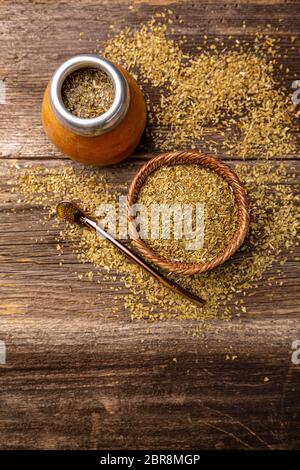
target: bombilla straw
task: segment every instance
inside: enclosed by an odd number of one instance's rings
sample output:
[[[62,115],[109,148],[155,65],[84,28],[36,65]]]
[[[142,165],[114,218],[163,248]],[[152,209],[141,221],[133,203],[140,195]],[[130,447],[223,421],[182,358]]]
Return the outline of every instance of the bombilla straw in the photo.
[[[170,280],[154,268],[148,264],[133,252],[103,229],[96,223],[96,221],[89,217],[75,204],[71,202],[60,202],[57,206],[57,215],[63,220],[81,225],[93,230],[108,240],[131,260],[141,267],[164,285],[175,292],[185,297],[198,306],[203,306],[206,302],[194,294],[186,290],[176,283]]]

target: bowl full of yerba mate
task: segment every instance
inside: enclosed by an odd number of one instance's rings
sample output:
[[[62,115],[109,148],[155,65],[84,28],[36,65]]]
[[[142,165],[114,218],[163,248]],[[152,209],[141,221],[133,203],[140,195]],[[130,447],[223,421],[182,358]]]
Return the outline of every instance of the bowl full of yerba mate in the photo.
[[[73,72],[67,76],[63,83],[61,92],[62,96],[62,100],[65,107],[69,112],[78,117],[86,119],[91,119],[99,116],[105,113],[112,105],[114,97],[114,87],[112,82],[108,75],[101,70],[93,67],[84,67]]]
[[[213,156],[196,151],[176,151],[162,154],[153,158],[142,166],[133,179],[130,185],[127,197],[129,229],[133,244],[142,255],[161,268],[170,272],[189,275],[203,273],[222,264],[232,256],[243,243],[248,230],[249,222],[248,206],[246,192],[237,176],[224,162]],[[157,236],[146,238],[141,236],[140,218],[138,225],[136,217],[132,210],[137,204],[145,208],[148,215],[147,226],[152,224],[153,208],[188,207],[194,208],[198,205],[203,205],[203,242],[200,247],[193,249],[187,249],[187,241],[184,236],[176,237],[173,230],[176,223],[176,213],[171,214],[168,236],[159,227]],[[190,223],[195,226],[195,211],[188,214],[191,218]],[[160,223],[162,219],[156,219],[156,223]]]
[[[146,104],[143,94],[134,78],[120,65],[95,54],[80,54],[66,60],[54,72],[45,91],[42,104],[42,121],[45,132],[49,139],[59,150],[73,159],[85,164],[103,166],[115,164],[129,156],[137,146],[144,131],[146,123]]]

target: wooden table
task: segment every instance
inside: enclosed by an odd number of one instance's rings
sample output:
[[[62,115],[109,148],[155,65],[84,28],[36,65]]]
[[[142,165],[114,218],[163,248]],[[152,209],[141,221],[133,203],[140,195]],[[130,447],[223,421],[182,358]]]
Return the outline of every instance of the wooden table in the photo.
[[[292,341],[300,339],[299,318],[299,264],[291,254],[283,269],[287,277],[283,286],[269,288],[263,280],[248,303],[248,314],[243,316],[240,326],[231,333],[220,325],[219,334],[209,333],[206,341],[186,335],[185,330],[192,325],[174,321],[149,325],[143,322],[131,322],[120,301],[119,315],[111,313],[112,294],[107,283],[100,291],[96,283],[78,280],[74,273],[78,268],[76,257],[66,245],[65,266],[60,268],[55,246],[56,228],[38,225],[42,209],[16,204],[19,195],[11,194],[6,171],[15,164],[69,165],[69,161],[51,146],[43,133],[40,120],[40,105],[44,88],[53,70],[68,57],[81,52],[94,52],[96,40],[105,41],[111,22],[118,28],[143,22],[169,2],[155,0],[146,4],[137,3],[133,12],[125,2],[82,0],[68,3],[3,1],[0,6],[0,77],[6,84],[6,104],[0,104],[1,217],[0,222],[0,339],[6,343],[7,363],[0,366],[0,448],[63,449],[221,449],[226,448],[257,449],[300,448],[300,417],[299,413],[300,367],[291,363]],[[258,1],[254,2],[182,2],[168,6],[186,19],[176,34],[187,34],[190,50],[196,47],[198,35],[244,36],[253,34],[258,28],[265,32],[270,22],[272,34],[281,37],[284,45],[290,47],[290,36],[295,35],[299,47],[300,2]],[[295,49],[284,60],[290,71],[286,84],[290,86],[295,74],[300,78],[299,50]],[[128,169],[125,162],[114,176],[127,182],[140,164],[141,151],[136,157],[134,168]],[[233,361],[225,361],[225,350],[231,345],[238,358]],[[286,159],[300,171],[300,165],[293,154]],[[152,149],[148,149],[145,156],[151,156]],[[79,40],[80,31],[87,33]],[[245,19],[247,28],[241,27]]]

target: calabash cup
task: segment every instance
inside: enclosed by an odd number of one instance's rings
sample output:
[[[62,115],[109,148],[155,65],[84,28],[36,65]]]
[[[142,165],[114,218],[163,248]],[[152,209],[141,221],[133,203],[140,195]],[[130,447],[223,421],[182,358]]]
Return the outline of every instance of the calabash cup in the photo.
[[[243,243],[249,227],[249,218],[247,197],[245,189],[235,173],[221,160],[213,156],[196,151],[176,151],[162,154],[155,157],[145,163],[139,170],[132,180],[128,191],[127,202],[127,215],[129,226],[129,231],[133,244],[142,256],[146,258],[164,270],[174,273],[188,275],[199,274],[210,270],[222,264],[232,256]],[[131,207],[137,203],[140,190],[150,174],[162,166],[181,165],[196,164],[210,169],[214,171],[223,178],[229,184],[233,191],[238,210],[238,217],[236,227],[232,238],[226,247],[216,256],[210,261],[203,263],[186,263],[167,259],[161,256],[152,249],[145,241],[141,239],[136,228],[134,218],[131,212]]]
[[[142,136],[146,123],[146,107],[143,95],[135,80],[124,68],[104,58],[91,54],[83,54],[71,58],[65,62],[55,71],[45,91],[42,106],[42,121],[44,129],[48,137],[59,150],[73,159],[83,163],[103,166],[117,163],[129,156],[136,148]],[[97,68],[106,74],[114,86],[114,99],[110,108],[100,116],[89,119],[77,117],[68,111],[64,105],[61,94],[62,86],[66,78],[73,72],[85,68]]]

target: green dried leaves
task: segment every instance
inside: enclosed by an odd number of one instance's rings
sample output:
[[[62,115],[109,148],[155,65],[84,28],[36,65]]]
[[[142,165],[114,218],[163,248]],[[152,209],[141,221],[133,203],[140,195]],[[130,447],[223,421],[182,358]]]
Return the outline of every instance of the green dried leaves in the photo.
[[[114,97],[114,88],[112,83],[107,74],[95,68],[84,68],[72,72],[65,80],[62,87],[62,100],[67,110],[76,116],[82,118],[95,118],[106,112],[111,107]]]

